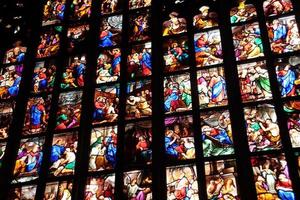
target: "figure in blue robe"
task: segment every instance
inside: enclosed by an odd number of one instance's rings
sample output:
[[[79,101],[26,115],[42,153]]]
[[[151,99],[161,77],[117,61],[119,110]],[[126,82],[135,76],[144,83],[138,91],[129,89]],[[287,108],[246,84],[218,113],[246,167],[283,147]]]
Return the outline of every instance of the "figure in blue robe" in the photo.
[[[8,88],[8,92],[10,96],[17,96],[19,89],[19,85],[21,81],[21,77],[19,75],[14,81],[13,85],[12,86]]]
[[[31,124],[32,125],[37,127],[40,126],[43,113],[43,111],[39,109],[39,106],[37,105],[33,105],[31,108],[30,112],[31,116],[30,120]]]
[[[171,137],[165,136],[165,145],[166,153],[171,156],[173,157],[177,157],[176,158],[180,155],[179,154],[175,149],[177,147],[179,147],[177,146],[179,145],[174,142],[173,144],[169,144],[173,141],[173,138]]]
[[[114,45],[114,44],[111,38],[112,38],[113,34],[109,31],[108,31],[104,33],[108,33],[104,35],[105,34],[101,34],[100,38],[100,42],[99,47],[110,47]]]
[[[172,89],[172,91],[170,95],[169,95],[165,101],[164,105],[165,109],[165,111],[170,111],[171,107],[171,103],[174,101],[175,101],[179,100],[179,96],[178,91],[175,87],[175,89]]]
[[[51,163],[53,163],[57,161],[57,160],[61,158],[61,157],[64,153],[65,151],[65,147],[57,144],[56,144],[52,146],[51,154],[51,158],[50,159]]]
[[[281,95],[284,96],[288,95],[293,89],[294,87],[294,83],[296,79],[295,71],[294,73],[293,71],[289,69],[286,74],[282,76],[283,75],[278,75],[277,78],[280,85],[282,86],[281,91]]]

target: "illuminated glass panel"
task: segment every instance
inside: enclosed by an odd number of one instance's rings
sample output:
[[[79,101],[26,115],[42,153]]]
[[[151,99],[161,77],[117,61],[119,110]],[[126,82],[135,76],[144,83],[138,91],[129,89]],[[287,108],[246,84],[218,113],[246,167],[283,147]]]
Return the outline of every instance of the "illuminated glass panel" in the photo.
[[[193,24],[196,29],[200,30],[214,27],[218,26],[218,14],[214,11],[208,6],[201,6],[199,9],[199,14],[195,15],[193,19]]]
[[[58,104],[58,108],[56,120],[56,125],[55,129],[58,130],[67,129],[71,128],[78,127],[80,122],[81,111],[82,91],[71,91],[69,92],[61,93],[59,96]]]
[[[71,4],[70,10],[71,14],[70,13],[70,18],[72,21],[79,20],[83,20],[89,18],[91,14],[91,8],[92,0],[73,0]]]
[[[99,43],[98,47],[111,47],[116,45],[120,45],[121,41],[122,26],[123,16],[121,15],[116,15],[114,16],[110,16],[102,19],[100,24]]]
[[[94,110],[93,117],[94,123],[98,123],[102,124],[103,123],[107,123],[116,121],[118,117],[119,107],[119,94],[120,92],[119,85],[114,85],[116,86],[102,86],[98,88],[96,88],[94,98]]]
[[[44,200],[49,200],[54,199],[59,200],[63,200],[68,199],[66,200],[71,200],[71,197],[73,185],[72,181],[58,181],[54,182],[48,182],[46,185],[45,191],[44,194]]]
[[[188,69],[189,67],[189,57],[188,44],[188,40],[186,36],[180,36],[182,37],[178,37],[174,38],[174,37],[168,39],[164,41],[163,45],[164,59],[164,66],[165,64],[164,71],[167,72],[171,72]]]
[[[17,42],[13,43],[13,47],[10,49],[6,51],[3,61],[3,64],[14,63],[22,63],[24,61],[26,52],[27,51],[27,47],[23,46],[22,41],[15,41]]]
[[[238,7],[235,7],[231,9],[230,14],[230,20],[232,24],[240,22],[244,22],[249,21],[255,18],[256,18],[257,14],[256,10],[254,5],[250,4],[246,4],[246,0],[239,0],[238,3],[239,4]]]
[[[97,70],[96,75],[97,73],[96,83],[99,84],[104,83],[117,81],[118,80],[120,75],[121,55],[121,49],[117,48],[113,48],[115,49],[106,50],[102,50],[98,56],[97,63]]]
[[[68,61],[68,65],[65,68],[65,70],[62,75],[62,80],[60,86],[63,89],[76,88],[85,86],[84,85],[84,79],[86,68],[86,55],[79,55],[81,56],[70,57]]]
[[[211,111],[204,113],[200,115],[201,123],[201,129],[203,149],[204,157],[227,155],[234,154],[233,137],[231,126],[230,114],[228,110],[223,110],[219,111]]]
[[[11,125],[13,118],[13,113],[15,106],[15,102],[13,101],[9,101],[11,102],[0,102],[0,140],[5,139],[9,136],[8,135],[9,128]]]
[[[215,161],[205,162],[205,169],[206,181],[207,195],[209,200],[213,200],[234,199],[239,199],[239,192],[238,188],[237,179],[236,165],[235,160],[231,159],[233,160],[219,160]]]
[[[291,1],[289,0],[266,0],[265,2],[264,0],[263,6],[264,12],[266,16],[272,16],[284,14],[292,11],[293,10],[293,6]]]
[[[152,187],[151,189],[152,181],[152,176],[151,171],[147,170],[133,170],[135,171],[131,171],[125,172],[123,173],[124,187],[123,193],[124,195],[124,199],[128,200],[137,199],[152,199]]]
[[[299,124],[300,118],[300,102],[298,101],[286,101],[284,105],[284,110],[287,116],[287,125],[289,132],[290,139],[293,147],[295,148],[300,147],[300,122]]]
[[[211,30],[213,31],[198,33],[194,35],[195,54],[197,67],[207,66],[212,65],[219,64],[223,62],[222,50],[221,41],[220,31],[218,30]]]
[[[182,33],[187,32],[187,22],[185,18],[183,18],[181,14],[175,11],[168,14],[168,15],[163,23],[163,36],[174,35]]]
[[[108,175],[103,175],[96,177],[92,177],[88,178],[87,184],[85,190],[85,200],[94,199],[114,199],[115,185],[115,175],[113,174],[106,174]]]
[[[64,17],[65,7],[66,0],[47,0],[46,4],[44,6],[43,10],[42,25],[44,26],[58,23],[62,21]]]
[[[27,105],[23,130],[23,135],[31,135],[40,133],[46,131],[46,130],[48,126],[49,115],[51,103],[51,95],[45,95],[45,96],[29,98]]]
[[[126,165],[128,162],[128,165],[133,164],[150,164],[152,161],[152,125],[151,121],[138,121],[138,122],[127,124],[125,128],[124,149],[124,155],[126,155],[124,158]]]
[[[263,49],[262,38],[261,40],[260,30],[259,26],[257,22],[253,23],[239,26],[236,26],[232,28],[233,38],[235,50],[235,54],[236,58],[237,61],[250,59],[264,56]]]
[[[25,186],[20,186],[13,188],[9,191],[9,199],[7,200],[35,200],[36,191],[37,189],[37,185],[23,185]]]
[[[193,125],[193,121],[192,116],[181,116],[177,117],[169,117],[165,119],[165,148],[166,154],[168,159],[177,160],[181,160],[194,159],[195,157],[195,153],[194,134],[192,126]]]
[[[137,118],[148,117],[152,115],[152,97],[151,84],[151,80],[139,80],[141,81],[130,82],[127,84],[127,88],[126,111],[126,119],[133,119]]]
[[[296,20],[294,16],[287,16],[289,17],[284,17],[272,20],[272,21],[267,22],[267,24],[269,39],[271,47],[271,49],[273,52],[278,54],[300,50],[300,38],[298,26],[296,22]]]
[[[192,109],[192,104],[191,87],[190,78],[189,74],[185,73],[186,74],[177,75],[166,77],[165,76],[164,83],[164,104],[165,112],[168,113],[180,112],[190,110]]]
[[[39,58],[43,58],[53,56],[57,54],[60,48],[60,37],[59,33],[61,32],[61,28],[60,26],[56,26],[56,27],[45,30],[40,36],[39,44],[37,48],[37,53],[36,57]]]
[[[91,135],[90,146],[90,150],[89,171],[101,171],[110,169],[114,169],[116,165],[117,142],[117,135],[118,131],[117,126],[112,126],[114,127],[109,127],[93,128]]]
[[[293,96],[298,96],[300,93],[300,87],[299,89],[300,81],[300,57],[298,56],[292,56],[294,57],[284,58],[280,58],[276,60],[275,65],[276,69],[277,79],[282,97]]]
[[[109,14],[117,12],[122,10],[123,0],[102,0],[101,3],[101,13],[104,14]]]
[[[78,136],[76,132],[71,132],[67,133],[57,134],[53,136],[52,144],[50,162],[50,172],[51,176],[61,176],[70,175],[74,174],[76,157],[78,141]]]
[[[277,156],[271,155],[267,155],[256,157],[252,157],[251,161],[253,170],[254,176],[255,185],[258,199],[295,199],[292,187],[292,182],[291,182],[288,170],[287,162],[284,154]]]
[[[27,182],[38,178],[40,169],[42,163],[43,155],[43,147],[45,140],[44,136],[40,138],[35,138],[23,139],[21,140],[16,160],[14,170],[14,178],[12,182],[13,183],[18,183]]]
[[[127,74],[128,78],[133,78],[149,76],[152,74],[152,63],[151,56],[152,58],[151,51],[151,43],[149,42],[144,44],[138,45],[132,47],[131,52],[128,56],[127,61]]]
[[[147,40],[151,38],[151,31],[150,27],[151,19],[150,10],[148,9],[146,10],[141,11],[137,11],[133,14],[130,14],[129,17],[129,40],[130,42],[141,41]]]
[[[151,6],[151,1],[153,0],[129,0],[129,9],[135,9],[145,7]]]
[[[251,102],[255,101],[271,99],[272,97],[271,87],[268,73],[265,61],[259,61],[257,62],[250,63],[239,65],[238,66],[238,71],[240,87],[242,101],[245,102]]]
[[[18,95],[19,91],[19,87],[22,79],[22,72],[24,67],[23,64],[19,64],[21,65],[13,65],[0,68],[0,77],[1,81],[0,92],[0,99],[10,99],[14,98]]]
[[[80,49],[82,46],[86,45],[87,39],[86,41],[90,27],[88,24],[73,24],[75,25],[70,25],[67,31],[68,47],[68,49],[69,51],[76,50]]]
[[[46,60],[48,61],[44,61],[36,62],[36,64],[33,71],[32,90],[33,93],[38,94],[36,93],[47,92],[52,92],[54,87],[55,81],[56,72],[58,67],[55,60]]]
[[[198,95],[199,96],[200,108],[214,107],[227,105],[228,101],[227,99],[227,95],[226,84],[224,74],[224,69],[223,67],[220,67],[216,68],[212,68],[203,70],[199,70],[197,73],[197,77]]]
[[[195,200],[199,200],[198,191],[197,173],[195,165],[183,165],[181,166],[167,167],[166,171],[167,191],[167,200],[179,199],[183,199],[188,198]]]
[[[246,126],[248,139],[249,148],[251,152],[263,151],[272,150],[277,150],[282,147],[281,142],[280,132],[277,120],[277,116],[275,112],[274,106],[270,104],[261,104],[263,105],[258,105],[254,107],[248,107],[244,108],[244,113],[246,122]]]

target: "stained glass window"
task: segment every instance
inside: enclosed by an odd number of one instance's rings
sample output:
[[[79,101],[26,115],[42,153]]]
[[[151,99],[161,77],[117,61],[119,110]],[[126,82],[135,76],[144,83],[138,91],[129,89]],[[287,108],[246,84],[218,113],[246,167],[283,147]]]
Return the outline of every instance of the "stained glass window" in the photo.
[[[0,5],[0,34],[2,39],[0,43],[0,199],[15,200],[55,199],[62,200],[80,199],[89,200],[223,200],[227,199],[290,200],[300,199],[300,3],[295,0],[154,0],[56,0],[28,1],[18,0]]]

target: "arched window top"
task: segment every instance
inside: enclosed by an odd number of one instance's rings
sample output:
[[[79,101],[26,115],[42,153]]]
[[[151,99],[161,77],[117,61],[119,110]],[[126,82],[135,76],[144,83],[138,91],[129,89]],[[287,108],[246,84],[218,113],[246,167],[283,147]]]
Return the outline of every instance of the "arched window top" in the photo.
[[[293,10],[293,6],[291,1],[289,0],[267,0],[263,2],[263,7],[265,15],[266,16],[273,16],[282,14],[290,12]]]
[[[204,29],[210,28],[218,26],[218,14],[214,11],[208,6],[201,6],[199,9],[199,10],[198,14],[193,17],[193,24],[195,28],[199,30]]]
[[[252,4],[246,4],[246,0],[239,0],[238,2],[238,6],[234,7],[230,10],[230,19],[232,24],[241,22],[245,22],[255,18],[257,15],[256,9],[254,5]]]

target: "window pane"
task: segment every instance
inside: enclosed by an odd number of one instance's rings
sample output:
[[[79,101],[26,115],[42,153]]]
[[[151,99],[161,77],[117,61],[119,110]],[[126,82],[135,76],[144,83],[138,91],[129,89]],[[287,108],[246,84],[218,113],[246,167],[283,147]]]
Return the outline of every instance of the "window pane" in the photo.
[[[115,185],[115,175],[113,174],[106,174],[108,175],[104,175],[96,177],[92,177],[88,178],[87,184],[85,190],[85,200],[94,199],[106,199],[104,198],[110,199],[114,199]]]

